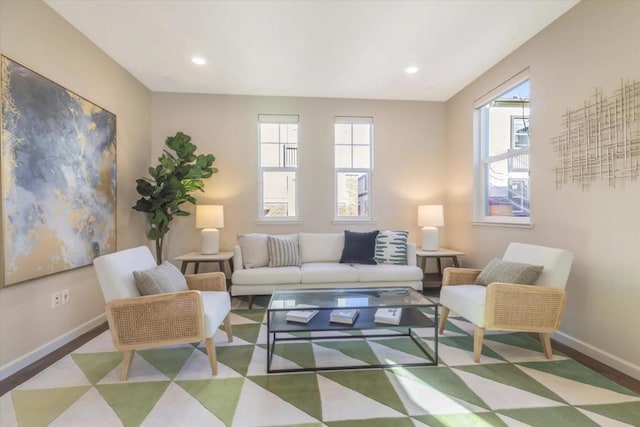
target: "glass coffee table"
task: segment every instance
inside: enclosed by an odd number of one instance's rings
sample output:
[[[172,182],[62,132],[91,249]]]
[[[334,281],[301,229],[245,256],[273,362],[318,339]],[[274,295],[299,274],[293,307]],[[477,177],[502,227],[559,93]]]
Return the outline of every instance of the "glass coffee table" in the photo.
[[[390,287],[386,288],[316,289],[278,290],[273,292],[267,308],[267,372],[292,372],[347,369],[380,368],[403,366],[436,366],[438,358],[438,338],[437,334],[438,314],[438,304],[413,289],[405,287]],[[272,365],[275,348],[277,343],[301,341],[384,338],[387,337],[407,337],[413,342],[424,356],[421,361],[409,363],[383,363],[360,365],[297,367],[274,369]],[[337,309],[355,309],[359,312],[352,324],[338,323],[330,321],[331,312]],[[376,312],[381,309],[400,309],[401,315],[397,324],[375,322]],[[307,323],[287,320],[287,316],[294,316],[308,310],[318,311]],[[433,329],[433,350],[414,330],[424,328]]]

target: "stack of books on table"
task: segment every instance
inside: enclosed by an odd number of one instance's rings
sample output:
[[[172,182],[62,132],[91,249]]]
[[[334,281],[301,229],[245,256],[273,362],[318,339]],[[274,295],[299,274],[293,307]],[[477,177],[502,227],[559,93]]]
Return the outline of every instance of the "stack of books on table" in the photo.
[[[330,317],[330,322],[342,323],[347,324],[353,324],[355,319],[358,314],[358,309],[336,309],[331,312]]]
[[[402,313],[402,308],[398,307],[392,308],[378,308],[375,314],[374,319],[376,323],[382,323],[395,325],[399,325]]]
[[[302,304],[298,304],[294,307],[299,308],[308,308],[308,310],[293,310],[286,312],[286,320],[289,321],[303,323],[307,323],[320,311],[314,309],[319,307],[315,305]]]

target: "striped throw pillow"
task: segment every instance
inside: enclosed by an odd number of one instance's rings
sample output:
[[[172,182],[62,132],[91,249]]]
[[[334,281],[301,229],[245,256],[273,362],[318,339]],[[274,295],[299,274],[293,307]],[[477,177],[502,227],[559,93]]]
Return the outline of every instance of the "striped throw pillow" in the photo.
[[[267,239],[267,246],[269,258],[269,267],[300,266],[301,263],[298,248],[298,244],[297,239],[291,238],[268,236]]]
[[[388,264],[407,265],[407,253],[408,231],[390,231],[380,231],[377,237],[376,242],[375,261],[379,264]]]

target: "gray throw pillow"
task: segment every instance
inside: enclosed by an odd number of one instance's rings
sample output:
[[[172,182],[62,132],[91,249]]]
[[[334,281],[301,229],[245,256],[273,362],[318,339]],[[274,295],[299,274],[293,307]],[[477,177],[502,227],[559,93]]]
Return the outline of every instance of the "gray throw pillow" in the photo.
[[[493,282],[498,282],[518,284],[533,284],[543,270],[543,266],[538,266],[522,263],[500,260],[502,259],[493,259],[481,272],[473,284],[485,286]]]
[[[388,264],[407,265],[407,253],[408,231],[380,231],[376,238],[375,261],[379,264]]]
[[[267,245],[269,262],[268,267],[300,266],[301,262],[298,247],[298,242],[296,238],[285,237],[267,236]]]
[[[142,295],[148,295],[184,291],[189,290],[184,275],[174,265],[165,260],[161,265],[147,270],[133,272],[137,288]]]

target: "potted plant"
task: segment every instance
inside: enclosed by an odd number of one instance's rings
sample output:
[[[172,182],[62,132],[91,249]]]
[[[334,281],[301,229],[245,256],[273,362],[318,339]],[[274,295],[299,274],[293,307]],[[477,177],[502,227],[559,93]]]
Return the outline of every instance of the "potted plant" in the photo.
[[[182,210],[181,205],[187,202],[196,205],[196,199],[189,194],[195,191],[203,191],[205,179],[210,177],[219,170],[212,166],[215,158],[212,154],[202,155],[195,155],[197,147],[191,143],[191,137],[181,132],[177,132],[175,136],[169,136],[165,143],[168,148],[163,150],[163,154],[158,158],[159,165],[149,168],[149,177],[137,179],[137,192],[142,196],[131,209],[146,213],[150,228],[147,233],[148,238],[155,241],[156,259],[157,263],[162,264],[164,239],[170,229],[170,225],[176,216],[189,216],[189,212]]]

